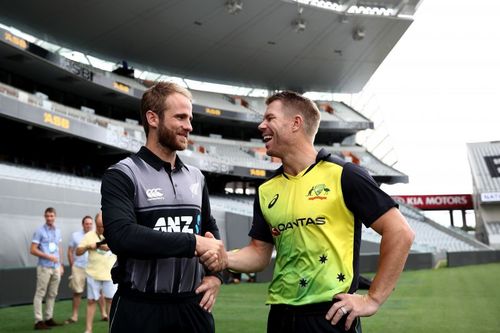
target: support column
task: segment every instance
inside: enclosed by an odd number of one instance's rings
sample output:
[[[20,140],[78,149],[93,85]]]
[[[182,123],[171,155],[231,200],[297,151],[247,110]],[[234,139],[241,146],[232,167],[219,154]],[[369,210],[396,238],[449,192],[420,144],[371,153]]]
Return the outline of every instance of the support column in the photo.
[[[450,218],[451,226],[454,227],[454,221],[453,214],[453,210],[449,210]]]

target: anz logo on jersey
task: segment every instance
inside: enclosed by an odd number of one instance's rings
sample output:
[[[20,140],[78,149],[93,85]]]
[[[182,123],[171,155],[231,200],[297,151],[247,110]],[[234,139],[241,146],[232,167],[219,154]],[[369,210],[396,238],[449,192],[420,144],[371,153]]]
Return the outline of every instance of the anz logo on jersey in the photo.
[[[200,226],[201,216],[197,215],[194,219],[193,216],[187,216],[159,217],[153,229],[158,231],[165,232],[178,232],[194,234],[200,234]]]

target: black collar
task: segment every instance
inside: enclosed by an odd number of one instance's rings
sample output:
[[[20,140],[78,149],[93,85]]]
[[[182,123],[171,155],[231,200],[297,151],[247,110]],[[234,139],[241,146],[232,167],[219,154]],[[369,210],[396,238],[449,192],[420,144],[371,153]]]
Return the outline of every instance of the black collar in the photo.
[[[172,172],[172,168],[170,163],[164,161],[152,152],[146,147],[142,146],[137,155],[139,157],[159,172],[163,167],[167,172]],[[178,155],[176,155],[174,172],[184,167],[189,170],[185,164],[181,160]]]
[[[323,148],[321,148],[316,157],[316,163],[317,163],[323,160],[327,160],[331,155],[331,153],[330,153]]]

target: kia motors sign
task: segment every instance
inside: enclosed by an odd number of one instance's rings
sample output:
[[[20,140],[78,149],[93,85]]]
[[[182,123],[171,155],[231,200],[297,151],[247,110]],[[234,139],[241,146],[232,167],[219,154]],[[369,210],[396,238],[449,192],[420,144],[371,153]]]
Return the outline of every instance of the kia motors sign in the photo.
[[[468,194],[460,194],[458,195],[410,195],[392,196],[396,201],[413,206],[419,209],[426,210],[462,210],[473,209],[472,195]]]

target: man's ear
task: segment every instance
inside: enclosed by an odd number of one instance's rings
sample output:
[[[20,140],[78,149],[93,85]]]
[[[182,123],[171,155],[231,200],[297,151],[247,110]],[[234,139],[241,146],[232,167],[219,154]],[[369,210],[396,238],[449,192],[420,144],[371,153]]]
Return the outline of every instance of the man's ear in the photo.
[[[299,114],[298,114],[294,116],[292,126],[292,131],[295,132],[301,129],[303,126],[304,121],[302,116]]]
[[[146,119],[150,128],[158,128],[159,124],[159,115],[154,112],[150,110],[149,109],[146,113]]]

